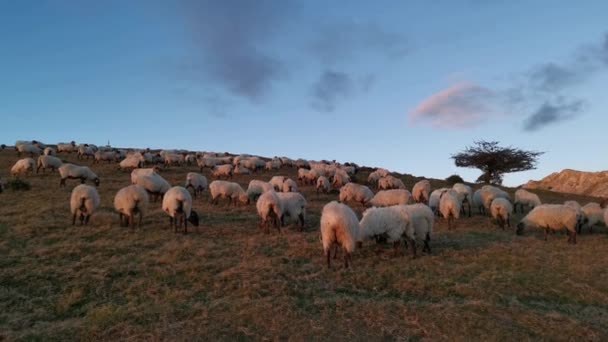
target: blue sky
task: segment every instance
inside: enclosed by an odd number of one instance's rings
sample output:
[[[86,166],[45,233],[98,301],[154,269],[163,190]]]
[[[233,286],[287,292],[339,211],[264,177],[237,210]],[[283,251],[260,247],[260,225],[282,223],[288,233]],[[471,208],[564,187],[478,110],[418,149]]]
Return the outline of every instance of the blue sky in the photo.
[[[130,147],[177,148],[348,161],[439,179],[457,172],[470,182],[480,174],[477,170],[456,168],[449,156],[478,139],[497,140],[506,145],[545,151],[536,170],[506,175],[505,184],[515,185],[567,168],[595,171],[608,169],[608,159],[601,151],[603,134],[608,124],[605,90],[608,79],[608,2],[588,1],[579,4],[550,1],[278,1],[70,1],[66,0],[44,1],[0,1],[0,110],[2,143],[12,144],[16,139],[36,139],[51,143],[70,140]]]

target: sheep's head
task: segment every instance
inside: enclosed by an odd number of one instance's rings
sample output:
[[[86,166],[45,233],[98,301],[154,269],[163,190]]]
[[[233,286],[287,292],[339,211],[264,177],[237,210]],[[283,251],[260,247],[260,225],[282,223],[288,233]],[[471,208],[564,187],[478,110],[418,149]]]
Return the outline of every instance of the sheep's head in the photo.
[[[99,186],[100,184],[100,180],[99,178],[95,178],[94,181],[95,186]]]
[[[238,198],[241,203],[246,205],[250,204],[250,197],[244,192],[243,192],[239,194]]]
[[[190,216],[188,217],[188,221],[194,225],[194,226],[198,227],[199,225],[199,217],[196,211],[192,210]]]
[[[523,231],[525,227],[524,223],[523,222],[519,222],[521,223],[518,223],[516,233],[518,235],[523,235]]]

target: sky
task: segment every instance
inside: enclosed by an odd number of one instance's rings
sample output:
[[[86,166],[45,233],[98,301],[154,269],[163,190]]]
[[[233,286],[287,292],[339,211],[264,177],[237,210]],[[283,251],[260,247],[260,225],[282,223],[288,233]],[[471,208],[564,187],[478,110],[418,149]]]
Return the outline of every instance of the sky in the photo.
[[[439,179],[455,173],[472,182],[481,174],[479,170],[457,168],[450,156],[479,140],[494,140],[506,145],[544,152],[535,170],[505,175],[504,184],[515,186],[566,168],[590,171],[608,170],[608,160],[602,143],[608,125],[606,87],[608,80],[608,2],[504,1],[492,0],[432,1],[152,0],[110,1],[28,0],[0,2],[0,143],[34,139],[49,143],[72,141],[127,147],[174,148],[350,162]]]

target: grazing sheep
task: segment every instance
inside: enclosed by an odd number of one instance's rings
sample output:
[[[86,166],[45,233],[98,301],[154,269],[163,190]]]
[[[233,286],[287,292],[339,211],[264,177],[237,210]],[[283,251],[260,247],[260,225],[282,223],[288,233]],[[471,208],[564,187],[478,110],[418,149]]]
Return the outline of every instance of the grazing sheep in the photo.
[[[461,210],[461,206],[462,202],[457,192],[451,189],[442,193],[440,197],[440,201],[439,208],[440,212],[444,218],[448,220],[448,228],[450,231],[453,227],[453,222],[455,219],[459,219],[459,215]]]
[[[70,153],[75,152],[77,151],[77,147],[75,142],[73,141],[69,143],[58,143],[57,146],[57,152],[63,152]]]
[[[55,156],[56,154],[56,150],[51,147],[46,147],[43,151],[43,155],[48,155]]]
[[[184,163],[185,159],[183,155],[175,153],[165,153],[163,159],[164,157],[164,163],[165,167],[173,166],[176,165],[180,165]]]
[[[511,214],[513,211],[513,207],[510,201],[506,199],[502,198],[495,198],[492,202],[490,208],[491,215],[496,221],[500,227],[504,230],[504,226],[506,221],[508,227],[511,228],[510,221]]]
[[[191,222],[194,226],[199,227],[199,217],[196,211],[192,210],[192,198],[188,190],[180,186],[176,186],[171,188],[166,192],[162,202],[162,210],[168,214],[170,218],[170,226],[174,227],[174,231],[177,232],[178,227],[181,227],[183,222],[184,228],[184,234],[187,234],[187,221]]]
[[[582,226],[587,224],[588,219],[587,218],[582,209],[582,207],[578,202],[573,200],[569,200],[564,202],[564,205],[568,207],[572,208],[576,210],[579,216],[579,223],[577,227],[577,234],[581,234]]]
[[[300,182],[300,184],[306,184],[307,182],[307,177],[310,171],[310,170],[302,168],[300,168],[297,173],[298,175],[298,182]]]
[[[318,178],[325,175],[326,174],[325,170],[315,169],[311,169],[310,171],[305,174],[305,184],[311,184],[309,185],[315,184]]]
[[[412,192],[413,198],[416,203],[423,203],[428,204],[429,200],[429,195],[431,191],[431,185],[429,181],[427,180],[421,180],[415,184],[412,190]]]
[[[245,175],[249,175],[253,172],[251,170],[245,167],[239,165],[235,167],[233,173],[236,174]]]
[[[81,225],[87,225],[91,216],[100,204],[100,198],[98,192],[94,187],[84,184],[80,184],[73,189],[71,195],[70,204],[72,216],[72,225],[75,225],[77,216],[79,217]]]
[[[31,158],[35,155],[40,155],[42,151],[41,150],[38,146],[31,144],[20,144],[15,146],[15,148],[18,152],[18,156],[21,157],[21,154],[24,153],[29,154]]]
[[[285,176],[273,176],[270,180],[269,182],[277,192],[281,191],[282,190],[283,182],[288,178]]]
[[[524,189],[518,189],[515,193],[514,209],[517,213],[517,207],[519,204],[522,214],[524,211],[524,206],[530,206],[530,209],[542,204],[541,203],[539,196],[535,194]]]
[[[251,180],[248,186],[247,190],[247,194],[250,199],[251,200],[255,201],[259,196],[266,192],[274,189],[272,185],[270,183],[259,180]]]
[[[78,153],[77,157],[78,159],[82,159],[92,157],[94,158],[95,151],[92,147],[87,144],[82,144],[78,146],[77,153]]]
[[[218,200],[221,198],[225,198],[228,199],[229,203],[233,203],[235,207],[237,205],[237,201],[243,204],[249,204],[250,202],[249,196],[247,194],[238,183],[217,180],[210,183],[209,188],[211,196],[211,203],[218,204]]]
[[[565,228],[568,233],[568,242],[576,245],[576,239],[577,229],[580,220],[580,216],[576,209],[570,207],[565,205],[553,204],[542,204],[531,210],[520,222],[517,226],[517,234],[522,236],[524,228],[531,227],[536,227],[545,230],[545,241],[547,241],[547,237],[549,230],[557,231]]]
[[[131,174],[131,178],[132,184],[136,184],[137,183],[137,179],[139,176],[148,175],[152,174],[157,173],[160,171],[160,167],[156,166],[152,168],[140,168],[132,170]]]
[[[186,189],[191,188],[193,189],[194,197],[195,198],[204,191],[208,188],[208,182],[206,177],[200,174],[193,172],[189,172],[186,177],[185,187]]]
[[[484,185],[481,189],[480,194],[481,200],[483,204],[484,209],[490,214],[490,208],[492,201],[496,198],[503,198],[511,201],[510,195],[504,191],[496,187],[489,185]]]
[[[384,207],[398,205],[405,205],[409,203],[411,199],[411,194],[408,190],[402,189],[392,189],[390,190],[383,190],[378,192],[367,204],[376,207]]]
[[[347,173],[342,170],[336,170],[336,171],[333,177],[332,186],[336,189],[338,189],[342,187],[350,182],[350,178],[347,174]]]
[[[100,183],[99,177],[86,166],[80,166],[68,163],[64,163],[58,168],[61,178],[60,183],[60,187],[65,185],[67,179],[80,179],[82,184],[87,180],[92,181],[98,187]]]
[[[109,163],[116,161],[118,159],[118,155],[116,152],[112,151],[98,151],[94,154],[95,158],[93,162],[93,164],[102,162],[100,161],[105,161]]]
[[[445,192],[451,189],[449,188],[440,188],[432,191],[429,197],[429,201],[428,205],[433,212],[438,215],[439,215],[439,207],[441,195]]]
[[[146,190],[142,186],[136,185],[130,185],[119,190],[115,196],[114,201],[114,208],[118,211],[120,226],[123,227],[127,226],[134,227],[134,218],[136,214],[139,214],[138,226],[141,227],[144,215],[149,203],[149,196]]]
[[[430,243],[433,231],[434,223],[434,213],[427,205],[418,203],[419,204],[406,205],[404,206],[410,217],[410,224],[406,229],[406,236],[409,237],[412,244],[413,256],[415,258],[417,254],[417,240],[423,240],[424,246],[421,252],[426,252],[431,253]]]
[[[11,175],[15,177],[22,175],[26,176],[28,173],[33,172],[36,162],[31,158],[24,158],[19,160],[12,166],[11,171]]]
[[[288,193],[276,193],[279,199],[281,204],[282,212],[281,221],[282,225],[285,225],[285,216],[287,216],[293,220],[297,220],[300,224],[300,231],[302,231],[305,224],[306,216],[306,210],[307,202],[303,196],[300,193],[290,192]]]
[[[389,175],[383,177],[378,180],[378,189],[382,190],[399,189],[404,189],[406,188],[403,182],[399,179],[393,176]]]
[[[604,217],[605,213],[607,210],[601,207],[600,203],[591,202],[582,207],[582,211],[584,215],[587,220],[586,224],[589,228],[589,232],[592,232],[593,225],[600,224],[605,224]]]
[[[162,199],[171,186],[163,177],[156,173],[153,173],[145,175],[138,175],[134,183],[143,187],[152,197],[152,201],[155,202],[159,197]]]
[[[266,162],[266,164],[265,169],[269,171],[273,170],[277,170],[280,169],[281,165],[281,161],[279,160],[274,160]]]
[[[143,167],[145,160],[145,159],[141,153],[138,152],[127,156],[124,160],[122,160],[119,164],[120,169],[135,169]]]
[[[318,195],[319,192],[328,193],[330,192],[331,186],[328,178],[324,176],[320,176],[317,180],[316,185],[316,189]]]
[[[465,205],[466,204],[468,208],[469,212],[468,217],[471,217],[472,213],[471,212],[471,203],[473,195],[473,192],[471,187],[465,184],[461,183],[455,183],[452,188],[454,190],[458,193],[462,199],[462,206],[461,206],[463,215],[464,214],[466,214]]]
[[[351,255],[355,249],[355,244],[358,239],[360,228],[359,222],[353,210],[349,206],[333,201],[323,207],[320,223],[320,230],[323,249],[327,262],[327,267],[331,269],[331,249],[334,245],[342,247],[344,251],[344,263],[346,269],[351,259]]]
[[[367,183],[371,186],[377,186],[378,181],[383,177],[387,176],[388,174],[387,170],[383,169],[377,169],[369,174],[368,176]]]
[[[50,168],[53,172],[59,168],[63,163],[59,158],[53,156],[47,155],[40,155],[37,160],[37,164],[36,173],[38,173],[40,168],[44,169],[43,170],[43,174],[47,170],[45,169]]]
[[[268,226],[271,222],[275,226],[280,233],[281,220],[283,215],[282,203],[273,188],[268,191],[266,191],[260,195],[256,203],[256,207],[258,214],[260,217],[260,221],[258,225],[259,228],[265,227],[267,233],[269,230]]]
[[[220,165],[213,167],[212,172],[213,177],[220,179],[222,177],[226,177],[226,179],[232,178],[233,172],[233,166],[228,164],[224,164],[226,165]]]
[[[282,192],[298,192],[298,187],[296,182],[291,179],[287,178],[283,183],[282,188]]]
[[[410,223],[409,213],[405,210],[404,206],[399,205],[387,207],[377,208],[375,207],[369,208],[363,212],[363,216],[359,223],[360,227],[358,238],[358,243],[368,239],[375,239],[381,236],[386,237],[388,243],[392,243],[395,249],[395,253],[397,253],[402,240],[405,236],[406,228]]]
[[[483,200],[481,195],[482,193],[481,189],[477,190],[476,190],[473,195],[473,206],[476,207],[477,207],[479,214],[485,214],[485,208],[483,204]]]
[[[362,203],[364,205],[372,199],[374,195],[372,191],[366,186],[353,183],[348,183],[341,188],[340,187],[339,201],[341,202],[354,201]]]

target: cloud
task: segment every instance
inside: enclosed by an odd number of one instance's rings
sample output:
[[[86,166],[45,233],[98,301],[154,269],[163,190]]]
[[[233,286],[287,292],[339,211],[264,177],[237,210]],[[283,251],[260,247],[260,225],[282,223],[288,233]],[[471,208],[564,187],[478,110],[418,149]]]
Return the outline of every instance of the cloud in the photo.
[[[524,130],[529,131],[536,131],[548,125],[573,118],[581,114],[584,108],[585,103],[581,100],[575,100],[567,101],[562,98],[560,98],[552,102],[545,102],[530,116],[524,121]]]
[[[433,126],[446,128],[449,127],[455,127],[460,128],[475,125],[485,120],[486,117],[494,112],[494,93],[489,89],[467,82],[461,82],[432,95],[424,100],[410,113],[409,117],[411,122],[430,121]]]
[[[571,68],[553,63],[545,63],[547,64],[540,65],[534,68],[529,74],[529,82],[533,88],[541,91],[553,93],[561,90],[566,87],[582,82],[584,79],[585,75],[582,70],[577,70],[577,68]]]
[[[355,82],[349,74],[342,72],[331,70],[325,70],[320,76],[318,80],[313,84],[312,89],[313,102],[312,106],[318,110],[328,112],[333,111],[338,100],[345,98],[352,94],[356,90]]]

